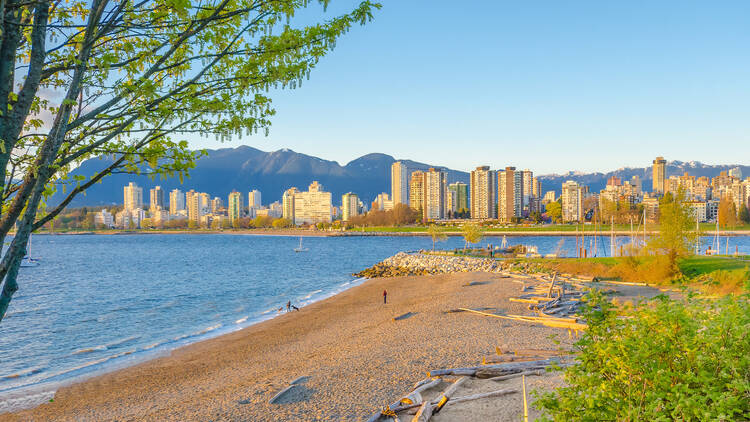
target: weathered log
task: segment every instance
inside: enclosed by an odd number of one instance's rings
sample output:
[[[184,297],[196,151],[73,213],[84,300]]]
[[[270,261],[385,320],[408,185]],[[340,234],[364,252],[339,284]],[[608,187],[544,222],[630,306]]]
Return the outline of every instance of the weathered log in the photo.
[[[557,277],[557,273],[554,273],[547,295],[547,297],[551,297],[552,292],[556,282]]]
[[[438,378],[433,379],[433,380],[418,387],[406,396],[400,399],[400,404],[419,404],[423,402],[423,399],[420,393],[437,385],[442,381]]]
[[[430,401],[427,401],[422,404],[417,412],[413,417],[412,422],[428,422],[431,417],[433,412],[434,406]]]
[[[382,416],[389,414],[393,414],[397,413],[403,410],[399,410],[400,402],[394,402],[382,410],[380,410],[375,413],[368,418],[367,422],[376,422],[380,420]],[[396,421],[398,421],[398,418],[390,416],[392,418]],[[411,405],[415,407],[420,405]]]
[[[517,368],[488,368],[486,369],[479,369],[475,372],[474,376],[477,378],[484,379],[491,378],[499,376],[508,375],[518,373],[523,371]],[[533,368],[536,369],[542,368],[542,366],[537,366]]]
[[[428,376],[443,376],[447,375],[464,376],[473,376],[476,371],[476,368],[454,368],[452,369],[444,369],[432,370],[428,372]]]
[[[545,356],[531,356],[509,355],[494,355],[492,356],[483,357],[482,362],[483,365],[499,363],[512,362],[524,362],[529,361],[540,360],[545,358]]]
[[[563,355],[569,355],[575,353],[568,350],[560,349],[562,350],[536,349],[525,349],[505,350],[499,347],[495,347],[497,355],[501,355],[511,353],[518,356],[524,356],[535,355],[540,356],[553,357]]]
[[[541,369],[539,370],[532,370],[520,372],[513,374],[503,375],[495,377],[489,378],[488,380],[499,382],[523,376],[540,376],[544,375],[546,371]]]
[[[289,386],[280,391],[269,400],[270,405],[271,404],[275,404],[281,400],[287,393],[296,387],[296,385],[289,385]]]
[[[514,373],[529,369],[540,369],[538,368],[554,364],[559,364],[561,360],[558,358],[554,357],[548,359],[525,362],[516,362],[479,366],[459,368],[453,368],[433,370],[429,371],[428,375],[432,377],[450,375],[456,375],[475,376],[478,369],[501,369],[508,370],[508,373]]]
[[[518,390],[510,389],[506,389],[504,390],[498,390],[490,392],[481,393],[473,395],[468,396],[458,397],[449,401],[448,404],[451,405],[474,400],[486,398],[496,397],[504,395],[518,393]]]
[[[415,389],[423,385],[432,381],[432,378],[427,377],[420,381],[414,384],[413,389]]]
[[[516,315],[508,314],[507,317],[512,317],[531,320],[546,321],[569,322],[574,323],[578,321],[574,318],[566,318],[552,317],[536,316]]]
[[[465,377],[461,377],[456,381],[449,386],[442,394],[435,407],[434,412],[436,413],[440,411],[455,393],[458,388],[469,378]]]

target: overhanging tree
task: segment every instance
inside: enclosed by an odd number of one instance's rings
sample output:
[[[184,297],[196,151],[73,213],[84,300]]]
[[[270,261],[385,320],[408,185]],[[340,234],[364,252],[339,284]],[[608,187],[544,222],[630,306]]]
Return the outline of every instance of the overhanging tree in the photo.
[[[0,0],[0,165],[5,173],[0,183],[0,240],[4,241],[15,226],[16,234],[0,260],[0,321],[4,316],[17,286],[17,276],[30,233],[58,215],[73,198],[108,175],[121,172],[184,178],[194,166],[200,152],[191,151],[183,137],[189,134],[213,135],[222,140],[267,130],[274,112],[268,92],[274,87],[297,88],[316,64],[353,25],[368,23],[379,4],[364,0],[350,12],[320,23],[297,27],[288,24],[296,12],[308,6],[308,0],[126,0],[56,1]],[[82,161],[97,156],[110,157],[92,178],[70,177],[67,173]],[[44,203],[55,190],[64,192],[64,199],[51,208]],[[319,0],[325,8],[330,0]]]

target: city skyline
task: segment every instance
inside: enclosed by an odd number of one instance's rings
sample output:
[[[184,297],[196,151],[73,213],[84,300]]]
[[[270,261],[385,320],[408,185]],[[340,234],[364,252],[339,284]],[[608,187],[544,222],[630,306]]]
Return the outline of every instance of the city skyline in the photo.
[[[661,197],[668,194],[681,194],[695,214],[696,222],[717,220],[721,202],[728,213],[731,207],[738,219],[750,204],[750,177],[743,178],[742,168],[735,167],[710,177],[685,174],[667,176],[665,159],[660,155],[652,161],[652,190],[644,191],[641,176],[635,175],[624,181],[618,176],[609,176],[605,189],[595,192],[588,185],[569,180],[562,181],[560,198],[549,187],[543,196],[543,182],[528,169],[518,170],[514,165],[493,171],[487,166],[479,166],[472,172],[469,185],[459,182],[449,183],[444,169],[410,170],[406,164],[398,161],[391,165],[390,178],[391,194],[380,192],[372,203],[371,211],[390,211],[403,202],[393,201],[395,197],[409,197],[403,203],[417,213],[422,222],[470,218],[474,220],[496,220],[505,224],[531,220],[537,223],[545,220],[569,223],[601,218],[605,210],[611,218],[625,216],[631,220],[635,216],[656,220]],[[180,189],[173,189],[170,193],[169,212],[164,201],[164,192],[159,185],[150,190],[150,201],[147,215],[143,201],[143,189],[132,181],[123,187],[123,209],[113,216],[105,208],[96,216],[97,222],[127,228],[132,225],[138,228],[148,214],[158,224],[175,219],[187,219],[197,228],[224,224],[237,225],[242,217],[264,216],[285,219],[292,225],[329,224],[338,219],[347,222],[369,210],[357,193],[349,191],[341,196],[341,207],[334,206],[332,193],[326,190],[314,179],[306,192],[292,186],[284,191],[281,200],[264,207],[260,199],[262,194],[257,188],[248,192],[247,208],[243,204],[242,194],[234,189],[229,195],[226,209],[221,198],[191,189],[183,195]],[[546,206],[554,201],[559,203],[559,212],[547,210]],[[408,188],[403,184],[408,179]]]

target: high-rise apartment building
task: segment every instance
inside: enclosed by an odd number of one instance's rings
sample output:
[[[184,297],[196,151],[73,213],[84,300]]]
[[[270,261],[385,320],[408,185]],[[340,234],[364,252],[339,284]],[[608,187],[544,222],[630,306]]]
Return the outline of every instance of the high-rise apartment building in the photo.
[[[194,195],[195,196],[197,196],[197,192],[195,190],[191,189],[185,193],[185,208],[187,212],[189,220],[190,210],[190,204],[192,203]]]
[[[127,212],[131,212],[139,208],[143,208],[143,193],[142,188],[137,186],[134,182],[130,182],[127,186],[124,187],[124,210]]]
[[[533,172],[528,169],[525,169],[520,172],[522,180],[522,210],[527,213],[531,211],[531,203],[533,183]]]
[[[391,167],[391,198],[394,206],[401,203],[408,204],[409,199],[408,192],[408,186],[409,182],[408,177],[408,169],[404,163],[400,162],[394,162]]]
[[[156,186],[156,187],[150,190],[150,205],[149,210],[152,212],[165,208],[164,197],[164,192],[160,186]]]
[[[215,215],[219,214],[221,209],[223,208],[223,202],[220,197],[216,197],[212,199],[211,204],[211,213]]]
[[[447,200],[448,202],[447,209],[453,213],[469,209],[468,202],[468,185],[461,182],[456,182],[448,185],[448,193]]]
[[[447,204],[446,197],[447,190],[446,177],[446,172],[439,169],[431,168],[425,173],[424,180],[424,211],[423,215],[426,220],[433,220],[444,219],[446,215],[446,210]]]
[[[523,180],[521,172],[516,171],[515,167],[506,167],[505,170],[498,171],[498,218],[504,222],[512,222],[514,219],[522,216],[523,202]]]
[[[198,193],[191,190],[186,195],[187,208],[188,218],[189,221],[193,221],[197,223],[200,223],[201,216],[205,214],[204,209],[205,209],[202,205],[202,195]]]
[[[332,196],[330,192],[325,192],[322,186],[317,181],[313,181],[307,192],[300,192],[294,193],[294,224],[299,225],[305,224],[330,223],[332,220]]]
[[[409,206],[413,209],[419,211],[424,215],[424,209],[425,205],[424,200],[425,172],[417,170],[411,173],[411,176],[409,186]]]
[[[186,209],[185,202],[185,195],[181,190],[177,189],[173,189],[169,195],[169,204],[170,214],[175,215],[180,211],[182,211]]]
[[[661,156],[653,160],[652,176],[653,178],[652,185],[653,189],[653,193],[658,194],[662,194],[666,193],[666,188],[665,184],[666,178],[666,160]]]
[[[562,192],[561,196],[562,208],[562,218],[564,222],[578,222],[583,220],[583,189],[576,181],[567,181],[562,184]]]
[[[248,207],[250,208],[254,208],[258,209],[261,208],[262,204],[261,197],[261,192],[257,190],[253,190],[248,193]]]
[[[492,219],[497,218],[497,171],[490,170],[489,166],[480,166],[471,172],[470,183],[470,198],[471,203],[470,210],[472,219]]]
[[[355,216],[359,214],[359,196],[351,192],[342,195],[342,221],[350,221],[351,217]]]
[[[199,205],[201,209],[201,215],[209,214],[211,210],[211,199],[209,194],[207,193],[200,193],[198,194],[200,199]]]
[[[244,208],[242,196],[240,192],[234,191],[229,194],[228,199],[228,213],[231,224],[238,220],[242,217],[242,212]]]
[[[296,187],[292,187],[284,192],[282,199],[282,214],[283,218],[290,220],[293,224],[295,220],[295,213],[294,215],[295,205],[295,195],[299,192]]]
[[[630,183],[633,187],[639,196],[642,192],[642,182],[640,176],[636,175],[635,175],[631,177]]]
[[[555,191],[547,191],[544,196],[542,201],[544,205],[551,202],[555,202],[557,197]]]
[[[542,212],[542,183],[538,178],[534,177],[532,180],[531,192],[529,196],[530,200],[529,209],[530,212]]]

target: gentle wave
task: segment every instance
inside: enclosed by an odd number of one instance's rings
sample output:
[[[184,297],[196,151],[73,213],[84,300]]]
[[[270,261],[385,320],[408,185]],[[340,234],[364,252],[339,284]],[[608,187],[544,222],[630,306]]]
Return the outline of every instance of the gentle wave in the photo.
[[[2,376],[0,376],[0,379],[13,379],[20,378],[36,374],[42,372],[47,367],[41,366],[36,366],[38,367],[33,367],[21,370],[15,373]]]
[[[117,358],[132,354],[138,350],[134,349],[108,356],[98,359],[90,361],[85,362],[79,365],[56,372],[49,375],[47,379],[56,377],[80,370],[85,368],[103,363]]]
[[[193,335],[199,335],[204,334],[222,327],[222,324],[220,323],[213,326],[211,326],[197,332],[193,333]]]
[[[131,341],[139,339],[141,336],[137,335],[136,336],[132,336],[114,341],[106,344],[106,347],[109,348],[131,342]]]
[[[12,312],[8,312],[5,317],[7,318],[10,317],[28,314],[34,313],[42,311],[47,311],[51,308],[47,307],[36,307],[38,308],[24,309],[19,310]]]
[[[247,321],[248,319],[248,317],[246,316],[244,317],[239,319],[235,321],[235,324],[239,324]]]
[[[323,291],[324,290],[316,290],[310,293],[306,296],[302,300],[309,299],[314,295]]]
[[[75,355],[89,353],[105,350],[107,349],[107,345],[102,345],[98,346],[87,348],[80,349],[75,351],[71,353],[71,355]]]
[[[121,345],[132,341],[141,337],[139,336],[133,336],[125,338],[116,340],[107,344],[90,347],[77,350],[71,353],[71,355],[75,355],[95,352],[98,351],[107,350],[115,346]]]

